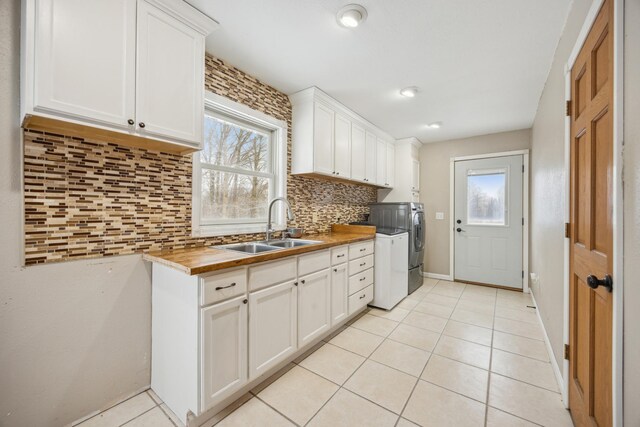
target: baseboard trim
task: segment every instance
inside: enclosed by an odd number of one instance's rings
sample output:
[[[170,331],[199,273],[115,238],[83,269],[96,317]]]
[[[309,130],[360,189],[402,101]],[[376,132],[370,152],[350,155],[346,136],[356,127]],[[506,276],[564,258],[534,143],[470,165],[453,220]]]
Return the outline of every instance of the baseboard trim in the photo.
[[[427,272],[423,272],[423,277],[424,277],[441,280],[453,281],[453,278],[449,275],[440,274]]]
[[[565,391],[563,378],[552,348],[550,342],[546,329],[540,315],[540,312],[533,292],[530,292],[533,302],[536,308],[536,312],[538,320],[543,331],[545,344],[548,354],[560,393],[562,397],[563,405],[568,409],[568,400]]]

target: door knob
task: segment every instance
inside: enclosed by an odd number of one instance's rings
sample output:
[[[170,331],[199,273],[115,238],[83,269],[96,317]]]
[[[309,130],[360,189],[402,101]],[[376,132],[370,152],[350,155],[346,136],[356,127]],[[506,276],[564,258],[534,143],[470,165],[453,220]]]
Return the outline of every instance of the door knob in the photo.
[[[457,228],[456,231],[459,232],[463,232],[466,230],[460,229],[462,228]]]
[[[609,274],[606,274],[604,279],[599,279],[593,275],[589,275],[587,278],[587,284],[590,288],[595,289],[602,286],[610,292],[612,292],[613,283],[612,278]]]

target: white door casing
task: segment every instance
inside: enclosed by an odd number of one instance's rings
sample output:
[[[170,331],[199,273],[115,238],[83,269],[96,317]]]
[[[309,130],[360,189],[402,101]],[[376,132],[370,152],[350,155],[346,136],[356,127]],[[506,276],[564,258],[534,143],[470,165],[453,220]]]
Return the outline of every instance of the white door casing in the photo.
[[[454,229],[455,279],[465,281],[522,289],[523,277],[523,155],[497,157],[456,161],[454,177]]]

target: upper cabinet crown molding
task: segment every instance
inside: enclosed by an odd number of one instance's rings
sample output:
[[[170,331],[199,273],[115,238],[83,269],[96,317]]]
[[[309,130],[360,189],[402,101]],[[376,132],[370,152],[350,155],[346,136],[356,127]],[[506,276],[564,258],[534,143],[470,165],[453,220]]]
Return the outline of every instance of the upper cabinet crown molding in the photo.
[[[394,157],[394,140],[391,136],[316,87],[312,87],[289,96],[292,106],[292,173],[296,174],[349,182],[357,182],[381,188],[391,188],[395,180],[393,175],[394,169],[388,160]]]
[[[203,141],[204,88],[204,37],[218,26],[216,22],[181,0],[96,0],[89,2],[78,0],[24,0],[22,11],[22,47],[21,120],[25,128],[85,137],[104,138],[109,142],[182,154],[200,149]]]

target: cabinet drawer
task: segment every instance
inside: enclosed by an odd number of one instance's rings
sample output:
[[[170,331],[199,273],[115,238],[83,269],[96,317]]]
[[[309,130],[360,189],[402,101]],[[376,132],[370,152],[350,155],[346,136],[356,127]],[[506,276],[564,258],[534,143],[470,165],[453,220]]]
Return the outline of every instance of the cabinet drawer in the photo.
[[[321,250],[323,251],[313,252],[308,254],[302,255],[298,257],[298,276],[302,276],[308,274],[324,269],[328,268],[330,265],[330,255],[329,250]]]
[[[272,262],[262,263],[249,267],[248,280],[250,292],[252,291],[287,281],[296,279],[296,261],[295,257],[290,257],[292,258]]]
[[[348,259],[348,254],[349,250],[347,245],[337,247],[331,249],[331,265],[334,266],[346,262]]]
[[[361,272],[374,266],[374,255],[369,255],[362,258],[355,259],[349,262],[349,274],[350,276]]]
[[[348,304],[349,308],[349,315],[353,314],[360,309],[364,307],[373,300],[373,285],[370,285],[362,290],[350,296]]]
[[[374,271],[372,267],[362,272],[349,277],[349,296],[372,284],[374,279]]]
[[[374,241],[373,240],[369,241],[363,242],[349,245],[349,258],[350,260],[372,254],[374,253]]]
[[[228,270],[224,270],[207,276],[201,276],[201,305],[204,306],[242,294],[247,291],[247,286],[246,267]]]

